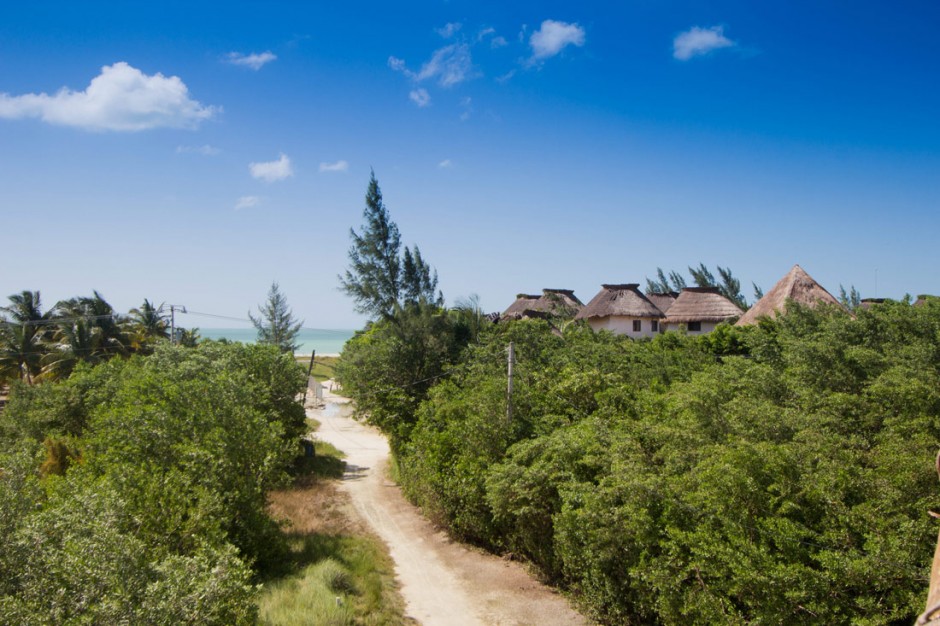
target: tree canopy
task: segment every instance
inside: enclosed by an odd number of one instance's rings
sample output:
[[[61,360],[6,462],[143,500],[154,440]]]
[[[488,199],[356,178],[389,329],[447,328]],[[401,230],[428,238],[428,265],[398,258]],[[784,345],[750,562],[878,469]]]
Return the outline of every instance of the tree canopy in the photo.
[[[248,313],[249,318],[257,330],[259,343],[274,345],[283,352],[292,353],[296,351],[299,346],[296,339],[304,321],[295,321],[292,312],[288,306],[286,296],[280,292],[278,282],[273,282],[269,290],[266,302],[258,307],[260,313],[257,318]]]
[[[9,404],[0,415],[0,623],[36,624],[63,623],[255,624],[256,620],[254,573],[281,560],[284,548],[277,526],[266,514],[266,492],[284,482],[289,464],[299,450],[298,434],[304,427],[304,410],[294,399],[305,383],[303,368],[271,346],[205,342],[192,349],[161,342],[157,344],[153,355],[78,364],[67,378],[38,385],[13,384]]]
[[[423,258],[417,246],[412,250],[406,246],[402,253],[399,229],[392,219],[384,203],[381,191],[373,170],[367,189],[361,234],[350,228],[350,235],[352,242],[348,253],[349,265],[344,275],[339,277],[341,288],[346,294],[353,298],[356,311],[376,319],[389,319],[398,309],[421,302],[443,305],[443,297],[437,289],[438,275]]]
[[[721,281],[716,279],[714,275],[704,263],[700,263],[697,267],[688,267],[692,280],[697,287],[716,287],[721,294],[733,302],[743,310],[747,309],[748,305],[741,291],[740,280],[734,277],[730,268],[716,267]],[[655,280],[647,279],[646,293],[651,294],[677,292],[688,286],[681,272],[671,271],[667,275],[661,268],[657,268],[657,276]],[[755,299],[761,298],[764,292],[754,283]]]
[[[380,385],[351,384],[345,388],[395,441],[398,475],[408,497],[457,537],[532,562],[546,579],[569,589],[595,619],[604,624],[898,624],[911,623],[922,608],[937,530],[927,513],[940,505],[933,460],[940,443],[940,303],[927,299],[920,306],[891,301],[848,315],[838,306],[810,309],[791,303],[786,313],[753,327],[720,326],[715,332],[696,337],[670,332],[639,342],[571,323],[560,335],[541,319],[489,325],[423,384],[390,377],[403,369],[401,337],[382,325],[349,342],[351,368],[368,352],[376,355],[360,378],[381,381]],[[512,341],[516,356],[512,421],[506,421],[506,346]]]

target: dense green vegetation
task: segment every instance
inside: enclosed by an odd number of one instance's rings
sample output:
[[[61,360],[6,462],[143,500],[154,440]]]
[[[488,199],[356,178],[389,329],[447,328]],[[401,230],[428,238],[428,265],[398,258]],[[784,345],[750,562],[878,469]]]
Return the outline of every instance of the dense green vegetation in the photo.
[[[281,560],[287,548],[281,531],[266,513],[266,493],[283,482],[299,448],[297,439],[306,429],[303,408],[294,400],[305,384],[304,369],[274,347],[206,342],[189,349],[160,341],[152,355],[113,359],[94,365],[76,363],[67,379],[36,385],[16,382],[0,419],[0,525],[4,539],[0,546],[0,623],[120,623],[227,624],[254,623],[256,616],[254,576]]]
[[[7,381],[20,380],[30,383],[66,378],[79,363],[97,364],[118,356],[128,356],[132,354],[150,354],[158,342],[170,337],[170,319],[163,305],[156,306],[148,300],[125,315],[119,313],[96,291],[90,296],[81,296],[58,302],[50,309],[44,312],[39,291],[24,291],[10,296],[8,305],[0,307],[0,385]],[[199,338],[196,330],[177,329],[177,343],[193,346]]]
[[[940,302],[931,299],[922,306],[890,301],[850,317],[840,310],[792,307],[786,316],[744,329],[725,326],[701,338],[668,333],[651,340],[633,341],[570,324],[559,337],[544,321],[518,321],[460,335],[446,311],[412,312],[374,325],[348,343],[338,371],[345,390],[371,420],[390,434],[406,494],[460,538],[532,561],[547,580],[574,591],[587,610],[601,622],[622,624],[805,623],[908,624],[922,607],[937,528],[926,512],[939,506],[933,460],[940,441]],[[506,412],[506,347],[512,340],[517,356],[512,422]]]

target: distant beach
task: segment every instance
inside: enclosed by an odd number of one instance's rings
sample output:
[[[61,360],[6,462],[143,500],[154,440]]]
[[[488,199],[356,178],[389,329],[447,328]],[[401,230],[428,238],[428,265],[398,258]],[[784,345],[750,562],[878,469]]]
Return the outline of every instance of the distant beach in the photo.
[[[300,355],[309,355],[315,349],[318,356],[337,355],[342,351],[343,346],[353,335],[356,331],[352,330],[302,329],[298,332],[297,340],[300,345],[294,353]],[[257,331],[253,328],[200,328],[197,333],[203,338],[216,340],[221,339],[244,343],[254,343],[257,338]]]

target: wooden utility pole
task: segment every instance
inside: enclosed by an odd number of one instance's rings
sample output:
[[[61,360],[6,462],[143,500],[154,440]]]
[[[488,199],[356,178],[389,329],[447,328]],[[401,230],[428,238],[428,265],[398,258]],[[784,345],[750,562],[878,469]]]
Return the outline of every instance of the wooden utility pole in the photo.
[[[175,313],[178,308],[181,313],[186,313],[186,307],[182,305],[176,305],[172,304],[169,305],[171,313],[171,344],[177,343],[177,339],[175,331]]]
[[[508,349],[508,374],[507,397],[507,423],[511,425],[512,419],[512,405],[513,383],[515,357],[514,346],[513,342],[510,342]]]

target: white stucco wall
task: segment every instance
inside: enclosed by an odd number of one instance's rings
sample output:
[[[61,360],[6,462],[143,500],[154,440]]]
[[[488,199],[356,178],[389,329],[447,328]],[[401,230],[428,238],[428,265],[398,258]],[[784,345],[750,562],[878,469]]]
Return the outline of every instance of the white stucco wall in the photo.
[[[607,330],[619,335],[626,335],[634,338],[649,337],[654,337],[659,331],[653,332],[651,323],[657,318],[640,318],[621,316],[614,316],[603,318],[592,318],[587,321],[594,331]],[[633,321],[637,319],[641,320],[641,332],[633,332]]]
[[[708,333],[714,331],[718,324],[717,322],[701,322],[701,331],[687,331],[689,335],[699,335]],[[677,331],[686,325],[682,324],[671,323],[669,324],[662,324],[664,330]]]

